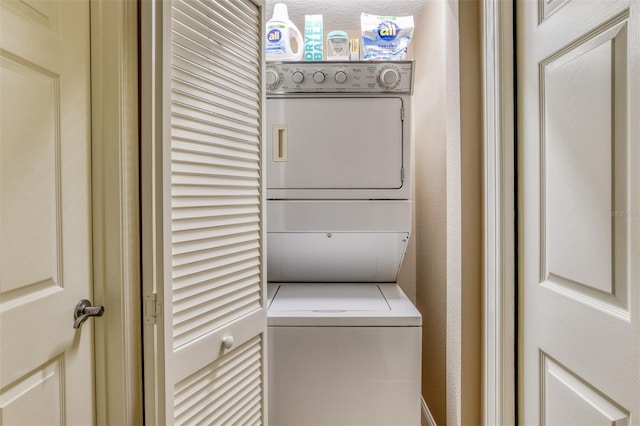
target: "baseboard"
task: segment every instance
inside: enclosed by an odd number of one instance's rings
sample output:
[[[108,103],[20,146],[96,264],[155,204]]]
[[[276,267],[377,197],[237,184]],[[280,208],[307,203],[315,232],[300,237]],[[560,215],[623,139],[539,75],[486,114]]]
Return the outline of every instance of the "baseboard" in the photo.
[[[424,426],[437,426],[435,421],[423,397],[421,397],[421,425]]]

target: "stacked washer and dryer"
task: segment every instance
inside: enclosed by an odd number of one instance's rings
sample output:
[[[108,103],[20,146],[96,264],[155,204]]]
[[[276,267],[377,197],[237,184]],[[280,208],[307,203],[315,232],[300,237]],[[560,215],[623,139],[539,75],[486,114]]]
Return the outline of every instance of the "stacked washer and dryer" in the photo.
[[[411,165],[410,98],[413,86],[413,61],[393,62],[292,62],[270,63],[267,69],[267,233],[269,420],[271,425],[420,425],[421,316],[396,283],[411,231]]]

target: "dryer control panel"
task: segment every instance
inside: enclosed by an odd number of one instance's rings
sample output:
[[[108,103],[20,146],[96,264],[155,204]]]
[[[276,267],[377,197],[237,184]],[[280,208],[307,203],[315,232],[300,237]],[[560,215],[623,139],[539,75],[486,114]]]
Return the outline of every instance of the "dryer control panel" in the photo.
[[[320,62],[268,62],[265,75],[268,95],[299,93],[387,93],[412,94],[413,88],[413,61],[347,61],[343,62],[331,61]]]

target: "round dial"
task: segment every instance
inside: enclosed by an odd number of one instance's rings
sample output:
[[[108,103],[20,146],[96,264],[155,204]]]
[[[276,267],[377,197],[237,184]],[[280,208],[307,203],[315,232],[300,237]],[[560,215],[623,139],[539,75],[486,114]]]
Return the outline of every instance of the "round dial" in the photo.
[[[268,69],[266,73],[266,82],[270,89],[271,88],[276,88],[280,81],[280,76],[278,72],[274,69]]]
[[[336,83],[341,84],[345,83],[347,79],[347,74],[343,71],[337,71],[335,74],[334,78]]]
[[[299,84],[303,82],[304,80],[304,74],[300,71],[295,71],[292,75],[292,79],[294,83]]]
[[[382,87],[386,89],[391,89],[395,87],[399,84],[400,80],[400,75],[398,69],[389,67],[384,69],[379,73],[378,78],[378,84]]]
[[[321,71],[316,71],[313,75],[313,79],[315,83],[320,84],[324,82],[325,80],[325,74]]]

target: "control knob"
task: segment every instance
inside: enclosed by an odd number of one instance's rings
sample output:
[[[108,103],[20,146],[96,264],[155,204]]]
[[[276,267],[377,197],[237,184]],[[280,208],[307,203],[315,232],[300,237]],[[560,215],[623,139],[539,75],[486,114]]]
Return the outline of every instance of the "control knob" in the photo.
[[[272,89],[277,87],[280,81],[280,76],[278,72],[274,69],[268,69],[266,73],[266,82],[268,86],[268,87]]]
[[[342,84],[346,82],[347,78],[347,74],[343,71],[337,71],[334,76],[335,82],[339,84]]]
[[[304,74],[300,71],[295,71],[292,75],[292,79],[294,83],[299,84],[303,82],[304,80]]]
[[[388,89],[394,88],[399,83],[400,79],[400,75],[397,69],[393,68],[384,68],[380,73],[378,77],[378,82],[381,87]]]
[[[313,79],[315,83],[320,84],[324,82],[325,80],[325,74],[321,71],[316,71],[313,75]]]

